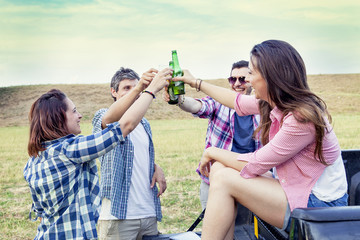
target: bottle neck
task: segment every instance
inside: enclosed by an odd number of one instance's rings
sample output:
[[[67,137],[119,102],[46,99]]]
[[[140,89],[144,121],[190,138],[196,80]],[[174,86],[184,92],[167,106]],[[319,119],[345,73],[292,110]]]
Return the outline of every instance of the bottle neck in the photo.
[[[173,75],[176,76],[182,76],[182,71],[180,66],[179,63],[177,55],[177,52],[173,52],[172,54],[172,58],[174,73]]]

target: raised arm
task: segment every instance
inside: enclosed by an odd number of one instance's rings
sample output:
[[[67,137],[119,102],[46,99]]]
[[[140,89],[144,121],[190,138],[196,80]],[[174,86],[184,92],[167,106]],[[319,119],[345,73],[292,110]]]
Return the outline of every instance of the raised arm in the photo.
[[[175,81],[182,81],[187,84],[191,87],[201,91],[227,107],[234,108],[234,103],[237,93],[229,89],[217,86],[199,79],[197,79],[187,70],[183,70],[184,74],[182,77],[176,77],[172,79]]]
[[[202,106],[202,103],[199,101],[191,97],[186,97],[182,95],[179,98],[179,102],[181,103],[177,105],[183,110],[190,113],[195,113],[199,112]]]
[[[119,99],[111,105],[106,113],[102,119],[102,121],[101,125],[103,129],[106,128],[106,125],[120,120],[120,119],[123,115],[135,101],[139,96],[139,95],[150,83],[155,76],[157,70],[153,69],[149,70],[143,74],[140,80],[136,86],[127,94]]]
[[[202,103],[199,101],[191,97],[183,96],[185,95],[180,95],[179,98],[179,104],[176,105],[181,108],[183,110],[190,113],[195,113],[199,112],[202,106]],[[164,101],[168,102],[170,100],[169,95],[167,91],[163,91],[162,98],[163,96]]]
[[[170,68],[166,68],[158,72],[149,85],[146,89],[147,92],[142,93],[139,98],[128,110],[119,121],[122,132],[124,137],[132,131],[139,123],[144,116],[150,105],[154,99],[152,94],[156,95],[159,91],[169,84],[168,81],[171,77],[172,70]],[[150,72],[155,72],[155,69],[151,69],[147,72],[143,74],[147,75],[150,70]]]

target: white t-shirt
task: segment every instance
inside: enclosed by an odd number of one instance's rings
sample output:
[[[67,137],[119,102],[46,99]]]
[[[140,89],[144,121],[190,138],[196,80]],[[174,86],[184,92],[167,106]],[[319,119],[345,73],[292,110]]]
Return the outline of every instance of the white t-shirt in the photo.
[[[332,164],[326,167],[324,171],[313,187],[311,193],[315,195],[318,199],[323,201],[330,202],[338,199],[342,197],[347,191],[347,186],[346,175],[341,153],[337,160]],[[277,176],[276,168],[273,168],[273,174],[274,178],[278,179],[278,174]]]
[[[331,165],[327,166],[322,174],[313,187],[312,192],[317,198],[323,201],[330,202],[338,199],[344,195],[347,191],[347,186],[346,175],[341,153],[337,160]]]
[[[137,126],[128,136],[132,142],[134,147],[134,159],[131,180],[127,210],[126,219],[137,219],[151,217],[156,217],[155,205],[152,191],[150,187],[150,168],[149,145],[149,137],[142,124],[138,124]],[[103,197],[99,220],[116,220],[117,218],[111,215],[111,201]]]

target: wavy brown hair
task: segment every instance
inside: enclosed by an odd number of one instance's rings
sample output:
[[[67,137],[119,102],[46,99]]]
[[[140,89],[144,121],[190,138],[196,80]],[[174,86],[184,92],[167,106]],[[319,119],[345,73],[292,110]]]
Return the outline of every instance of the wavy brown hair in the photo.
[[[44,151],[45,149],[44,144],[43,146],[44,141],[53,140],[65,136],[69,134],[66,124],[66,116],[67,106],[65,100],[66,96],[61,90],[53,89],[48,92],[44,94],[32,104],[29,114],[30,128],[30,133],[28,145],[28,155],[37,157],[39,151]]]
[[[308,85],[306,71],[304,63],[299,53],[289,44],[283,41],[275,40],[268,40],[254,46],[251,52],[251,61],[253,65],[260,73],[266,82],[268,90],[269,100],[277,106],[277,108],[283,112],[285,116],[292,111],[296,120],[302,123],[313,123],[315,127],[316,135],[315,139],[316,145],[314,153],[314,157],[322,163],[326,165],[323,155],[322,146],[325,133],[327,129],[325,117],[331,122],[331,117],[327,110],[326,103],[319,97],[311,91]],[[271,123],[270,116],[271,107],[267,101],[260,100],[260,109],[261,121],[256,133],[260,131],[261,141],[263,145],[269,143],[269,131]]]

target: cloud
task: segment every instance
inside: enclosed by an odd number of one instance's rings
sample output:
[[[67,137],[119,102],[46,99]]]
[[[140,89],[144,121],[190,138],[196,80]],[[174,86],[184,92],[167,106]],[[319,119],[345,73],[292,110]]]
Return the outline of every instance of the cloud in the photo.
[[[287,41],[297,48],[304,58],[310,73],[333,73],[338,71],[336,61],[340,59],[345,62],[342,71],[358,72],[358,60],[360,56],[360,47],[358,41],[360,37],[360,21],[359,17],[360,1],[311,1],[291,2],[283,0],[271,1],[202,0],[197,1],[187,0],[178,1],[150,0],[136,1],[94,0],[62,1],[64,0],[40,1],[0,0],[0,80],[15,83],[24,77],[19,72],[28,72],[27,81],[41,82],[52,81],[69,81],[108,81],[109,77],[120,65],[131,67],[140,72],[152,67],[167,63],[172,49],[177,49],[182,67],[191,68],[194,75],[207,79],[225,77],[232,63],[241,59],[248,59],[250,50],[253,45],[267,39],[281,39]]]

